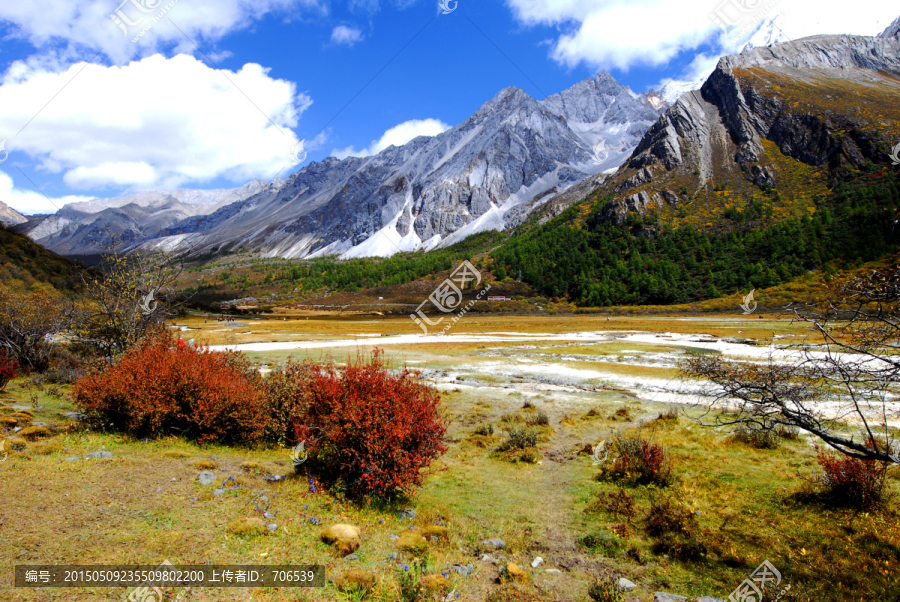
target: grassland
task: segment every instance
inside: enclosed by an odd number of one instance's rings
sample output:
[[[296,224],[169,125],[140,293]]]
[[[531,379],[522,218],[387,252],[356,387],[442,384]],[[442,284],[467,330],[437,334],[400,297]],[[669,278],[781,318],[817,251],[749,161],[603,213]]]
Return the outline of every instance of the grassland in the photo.
[[[651,391],[612,385],[619,378],[679,380],[671,364],[691,350],[677,343],[651,344],[620,339],[479,342],[462,338],[423,344],[402,339],[385,348],[392,363],[421,369],[427,382],[441,390],[449,448],[415,498],[389,507],[355,506],[320,487],[314,492],[303,473],[272,484],[264,476],[293,474],[287,450],[202,447],[174,438],[146,441],[73,427],[61,414],[74,410],[64,387],[19,380],[8,388],[6,405],[40,405],[33,419],[60,429],[49,441],[27,443],[0,465],[0,570],[8,576],[16,564],[250,564],[323,564],[330,580],[323,589],[208,589],[188,591],[183,600],[212,602],[359,601],[360,594],[340,591],[335,584],[348,569],[362,569],[376,578],[367,600],[401,601],[400,567],[421,559],[428,575],[447,575],[435,581],[441,599],[451,591],[468,601],[535,600],[585,602],[589,585],[598,574],[624,576],[639,585],[626,599],[647,602],[656,591],[725,598],[766,558],[781,571],[797,600],[892,601],[900,592],[900,534],[894,510],[864,514],[802,501],[803,479],[815,467],[815,451],[809,439],[785,440],[777,450],[760,450],[730,440],[728,432],[699,425],[700,408],[664,403]],[[366,346],[419,332],[409,319],[294,314],[230,329],[197,315],[178,322],[185,336],[213,344],[300,341],[315,345],[305,349],[252,352],[252,359],[271,368],[291,357],[347,361],[357,347],[331,348],[327,345],[356,338]],[[452,332],[475,337],[504,331],[536,335],[601,331],[623,336],[633,332],[673,333],[763,343],[774,334],[796,342],[808,335],[805,324],[740,316],[643,318],[619,316],[475,316],[460,321]],[[601,470],[584,450],[620,432],[637,429],[671,450],[677,481],[667,493],[651,487],[623,487],[636,498],[637,512],[630,520],[597,508],[597,498],[620,490],[619,484],[596,479]],[[655,551],[657,541],[647,533],[644,517],[652,500],[667,494],[695,514],[705,557],[682,561]],[[539,444],[526,459],[497,452],[511,423],[528,405],[548,416]],[[123,601],[129,593],[122,589],[14,590],[8,578],[0,582],[0,601]],[[317,538],[322,528],[335,523],[352,523],[362,529],[362,545],[355,560],[343,560]],[[259,494],[266,493],[279,530],[266,536],[236,536],[225,531],[232,519],[261,515]],[[400,551],[392,537],[437,523],[449,526],[449,537],[416,554]],[[235,478],[239,486],[218,497],[197,482],[198,462],[215,462],[218,481]],[[523,578],[497,583],[505,558],[527,569]],[[98,449],[114,453],[111,459],[63,461]],[[447,569],[454,564],[474,564],[475,574],[465,578]],[[503,538],[506,550],[488,551],[481,541]],[[419,516],[412,521],[399,516],[404,508],[414,508]],[[485,423],[495,427],[492,436],[475,432]],[[656,420],[674,407],[677,419]],[[583,545],[598,540],[613,542],[600,547]],[[900,490],[895,469],[892,492]],[[538,555],[544,564],[530,568]],[[627,408],[625,421],[615,414]]]

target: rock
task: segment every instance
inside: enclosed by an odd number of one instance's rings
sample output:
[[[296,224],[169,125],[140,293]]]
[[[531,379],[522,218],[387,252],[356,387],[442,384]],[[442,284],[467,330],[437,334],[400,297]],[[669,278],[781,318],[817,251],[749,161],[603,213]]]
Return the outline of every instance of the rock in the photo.
[[[395,551],[388,556],[388,560],[392,560],[390,561],[396,560],[398,559],[398,555]]]
[[[418,517],[417,512],[413,509],[409,508],[404,510],[400,513],[400,518],[405,519],[414,519]]]
[[[43,412],[43,406],[39,406],[35,408],[30,406],[12,405],[12,409],[16,411],[22,411],[31,413],[32,412]]]
[[[506,545],[502,539],[497,538],[486,540],[481,542],[481,545],[486,548],[496,550],[501,549],[505,549]]]
[[[423,536],[429,539],[433,538],[437,540],[449,541],[449,531],[446,527],[438,526],[431,526],[423,528],[420,532]]]
[[[351,554],[345,557],[344,558],[345,561],[351,561],[358,560],[358,555],[354,553],[355,554]]]
[[[336,587],[342,592],[357,591],[367,592],[375,585],[375,577],[369,573],[358,569],[354,569],[345,572],[333,580]]]
[[[216,476],[213,472],[207,471],[203,471],[198,474],[198,481],[204,486],[210,485],[217,480]]]
[[[76,412],[65,413],[63,417],[79,422],[86,421],[88,420],[88,416],[84,414]]]
[[[456,564],[449,568],[450,571],[453,571],[464,577],[467,577],[473,574],[475,570],[474,565],[470,564],[466,565]]]
[[[396,540],[400,539],[400,537],[392,534],[387,537],[392,540]]]
[[[437,574],[426,576],[423,581],[425,589],[434,592],[443,590],[449,585],[449,581],[443,575]]]
[[[41,422],[33,422],[32,425],[32,427],[45,427],[45,429],[48,425],[47,423]]]
[[[266,511],[264,514],[264,518],[269,519],[273,519],[276,517],[270,512]]]
[[[724,600],[716,598],[705,596],[694,599],[694,602],[725,602]]]
[[[360,532],[358,528],[354,526],[346,524],[336,524],[323,531],[320,535],[320,539],[325,543],[332,546],[343,556],[347,556],[357,551],[360,547]]]
[[[113,453],[106,451],[99,451],[93,452],[81,456],[85,459],[106,459],[113,458]]]
[[[544,571],[547,574],[560,575],[563,573],[558,569],[548,569]]]
[[[157,488],[156,492],[157,494],[161,494],[163,493],[163,489],[161,488]]]
[[[266,534],[269,532],[264,522],[258,518],[240,518],[233,521],[227,525],[227,532],[236,535],[257,535]]]
[[[505,567],[505,573],[509,578],[518,579],[523,579],[527,578],[527,574],[525,570],[520,567],[516,564],[511,562],[508,562]]]
[[[654,602],[686,602],[688,598],[681,596],[664,592],[656,592],[654,596]]]
[[[220,496],[224,494],[224,490],[221,488],[217,488],[219,489],[216,489],[211,493],[215,496]]]
[[[544,562],[542,557],[536,557],[532,562],[531,564],[532,568],[536,568],[542,564]]]
[[[428,541],[418,533],[414,532],[409,532],[400,537],[396,542],[396,546],[402,550],[415,553],[420,553],[427,549],[428,545]]]
[[[273,523],[271,523],[266,525],[266,527],[269,531],[274,533],[277,529],[278,528],[277,524]]]
[[[18,433],[24,429],[21,427],[15,427],[13,430],[14,433]]]
[[[264,480],[268,482],[278,482],[287,478],[286,476],[272,475],[274,476],[270,476],[264,477]]]
[[[69,462],[70,462],[78,460],[82,458],[81,456],[75,456],[67,458],[66,458],[62,461]]]
[[[625,578],[620,578],[617,583],[617,587],[621,590],[627,592],[631,592],[637,587],[636,584]]]

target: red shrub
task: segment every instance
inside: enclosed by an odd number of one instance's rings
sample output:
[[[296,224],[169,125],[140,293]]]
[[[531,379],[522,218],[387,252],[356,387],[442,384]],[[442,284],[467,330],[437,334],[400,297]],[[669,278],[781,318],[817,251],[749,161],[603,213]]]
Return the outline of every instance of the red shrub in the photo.
[[[879,506],[884,499],[888,465],[882,461],[856,459],[848,456],[841,456],[817,449],[818,463],[823,472],[818,480],[825,493],[836,505],[853,507],[866,510]]]
[[[294,419],[294,429],[300,439],[307,442],[316,470],[333,482],[342,481],[349,496],[357,499],[372,496],[388,498],[420,485],[424,477],[422,470],[447,450],[441,440],[447,430],[439,415],[439,397],[434,390],[421,384],[408,370],[394,375],[383,364],[380,351],[376,351],[371,360],[349,365],[338,370],[334,367],[311,366],[305,380],[306,393],[302,411]]]
[[[664,447],[660,445],[643,439],[641,435],[637,434],[629,437],[618,435],[615,440],[614,448],[618,455],[611,466],[604,473],[618,480],[630,480],[640,484],[652,484],[660,486],[670,485],[673,479],[671,461]]]
[[[76,403],[102,424],[139,436],[179,433],[202,442],[253,442],[261,437],[266,425],[266,417],[258,380],[245,358],[236,354],[217,353],[176,344],[168,335],[163,333],[130,350],[114,364],[79,380],[72,390]]]
[[[10,358],[7,351],[4,349],[0,351],[0,391],[3,391],[10,381],[14,379],[16,376],[19,366],[18,362],[14,359]]]

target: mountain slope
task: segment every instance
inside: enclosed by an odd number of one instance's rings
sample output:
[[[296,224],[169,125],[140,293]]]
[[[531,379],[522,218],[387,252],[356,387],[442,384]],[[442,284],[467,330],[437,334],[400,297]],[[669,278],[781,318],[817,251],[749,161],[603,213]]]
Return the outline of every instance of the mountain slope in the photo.
[[[55,289],[61,293],[70,294],[83,290],[83,283],[80,275],[84,265],[71,261],[52,252],[35,243],[25,236],[8,227],[0,225],[0,285],[15,289],[25,290],[36,286]]]
[[[700,91],[687,93],[656,122],[617,175],[603,186],[602,194],[614,193],[615,200],[604,210],[604,218],[621,224],[630,213],[657,211],[674,223],[713,224],[728,208],[762,201],[778,216],[799,215],[811,210],[813,200],[826,192],[828,183],[871,162],[884,163],[892,146],[900,139],[900,39],[893,37],[817,36],[764,48],[752,48],[738,55],[723,58]]]
[[[140,248],[193,249],[200,254],[240,250],[258,250],[263,256],[295,258],[340,254],[344,257],[388,256],[397,252],[446,246],[476,232],[498,229],[517,223],[546,198],[590,176],[619,167],[666,105],[659,97],[635,94],[605,73],[540,102],[516,87],[503,90],[464,122],[438,136],[418,138],[401,147],[391,147],[372,157],[314,162],[287,179],[281,187],[266,190],[207,215],[190,217],[163,230],[158,238],[140,241]]]
[[[24,216],[4,203],[0,201],[0,225],[16,225],[24,223],[28,221],[28,218]]]
[[[111,199],[99,199],[67,205],[55,214],[33,220],[21,228],[29,237],[55,252],[70,256],[85,256],[97,254],[109,243],[112,235],[125,244],[131,244],[158,235],[160,231],[192,217],[206,215],[220,208],[243,200],[264,190],[278,186],[279,182],[268,184],[257,180],[239,188],[230,190],[191,190],[144,192]]]
[[[522,272],[524,280],[544,294],[590,305],[683,303],[782,284],[816,269],[832,274],[834,269],[884,257],[900,249],[900,236],[895,226],[900,218],[900,174],[887,155],[900,136],[900,37],[817,36],[723,58],[700,91],[683,96],[650,129],[623,168],[568,209],[549,204],[493,255],[495,276]]]

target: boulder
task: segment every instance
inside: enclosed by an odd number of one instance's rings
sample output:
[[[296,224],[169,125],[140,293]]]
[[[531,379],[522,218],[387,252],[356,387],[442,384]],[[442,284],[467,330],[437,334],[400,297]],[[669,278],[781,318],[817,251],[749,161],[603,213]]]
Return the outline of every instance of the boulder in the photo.
[[[320,535],[320,539],[325,543],[333,547],[343,556],[347,556],[357,551],[361,545],[359,528],[346,524],[336,524],[323,531]]]

